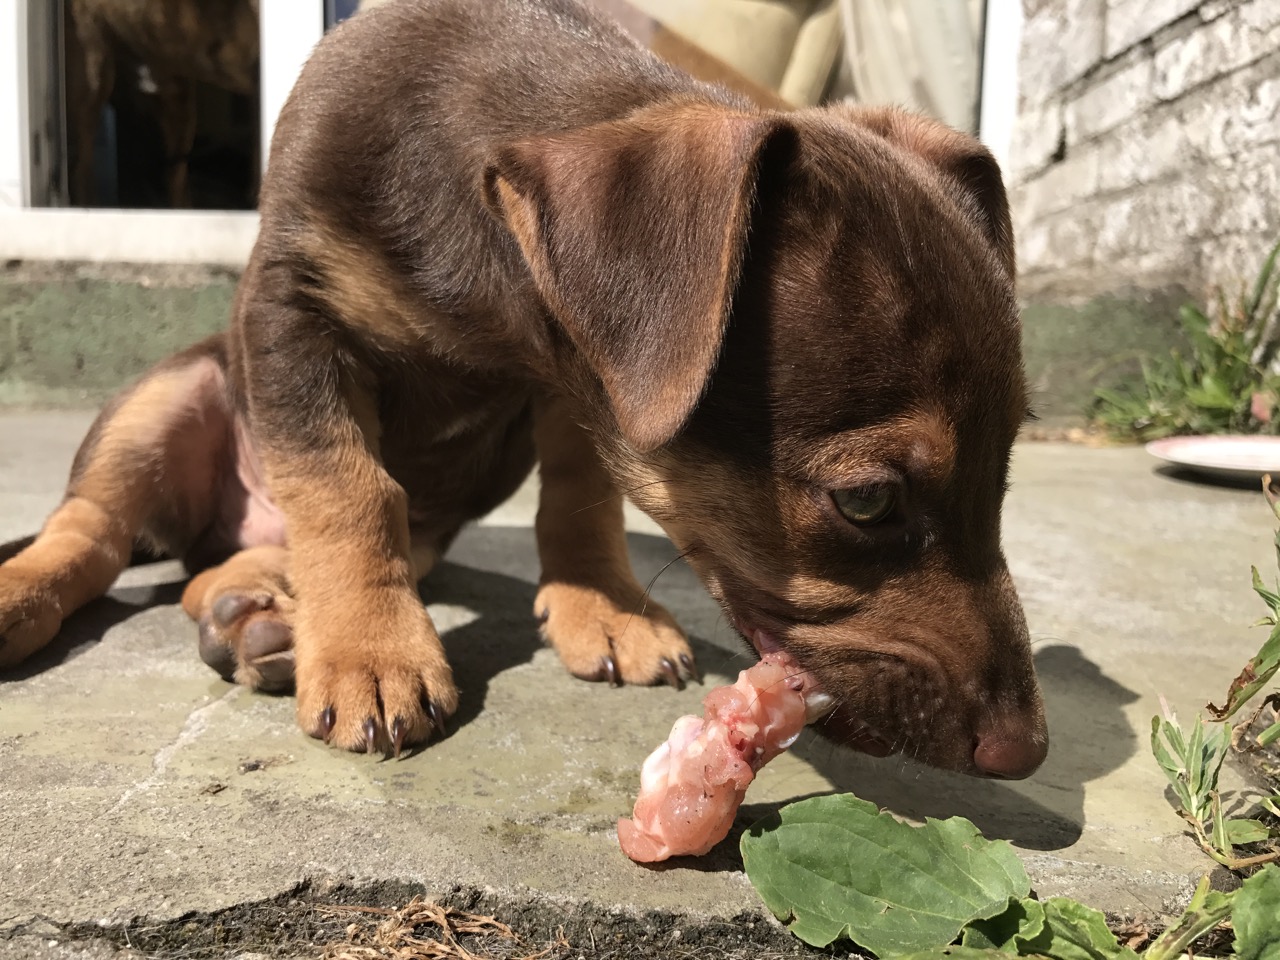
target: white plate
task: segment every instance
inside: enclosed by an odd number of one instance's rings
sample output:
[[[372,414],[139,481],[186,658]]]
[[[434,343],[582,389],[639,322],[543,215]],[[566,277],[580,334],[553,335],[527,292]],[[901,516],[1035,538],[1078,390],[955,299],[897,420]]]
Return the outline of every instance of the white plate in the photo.
[[[1211,476],[1234,480],[1257,479],[1268,472],[1280,480],[1280,437],[1223,435],[1217,436],[1172,437],[1150,442],[1145,447],[1148,453],[1168,463]]]

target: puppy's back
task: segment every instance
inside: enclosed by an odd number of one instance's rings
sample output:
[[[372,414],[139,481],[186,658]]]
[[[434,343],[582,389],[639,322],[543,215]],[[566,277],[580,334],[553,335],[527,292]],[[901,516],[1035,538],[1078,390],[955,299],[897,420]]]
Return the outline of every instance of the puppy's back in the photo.
[[[520,138],[601,122],[661,100],[682,97],[745,105],[723,90],[699,83],[655,57],[613,23],[577,0],[389,0],[340,25],[318,45],[279,117],[260,203],[264,236],[296,234],[300,219],[321,221],[359,239],[375,253],[419,273],[413,286],[434,306],[451,312],[488,308],[474,299],[509,283],[523,268],[499,254],[510,247],[480,201],[478,185],[484,163],[494,146]]]

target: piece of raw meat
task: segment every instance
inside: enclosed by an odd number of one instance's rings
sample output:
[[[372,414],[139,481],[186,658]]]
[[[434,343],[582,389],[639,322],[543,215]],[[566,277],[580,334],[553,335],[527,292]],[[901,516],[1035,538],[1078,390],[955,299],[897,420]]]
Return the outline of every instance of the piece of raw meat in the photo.
[[[623,852],[636,862],[655,862],[677,855],[703,855],[728,834],[741,801],[757,771],[794,742],[806,722],[806,675],[791,657],[780,651],[767,653],[758,664],[740,673],[736,683],[714,689],[704,699],[704,717],[685,716],[676,721],[668,740],[647,757],[641,772],[641,788],[632,817],[619,820],[618,837]],[[809,692],[810,709],[831,703],[825,694]]]

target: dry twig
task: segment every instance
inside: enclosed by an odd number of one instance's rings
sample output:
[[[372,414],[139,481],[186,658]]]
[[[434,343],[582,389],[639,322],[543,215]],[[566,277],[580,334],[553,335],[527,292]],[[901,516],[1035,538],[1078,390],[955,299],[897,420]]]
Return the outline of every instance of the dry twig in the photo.
[[[347,926],[347,940],[326,945],[322,956],[323,960],[540,960],[554,951],[570,947],[561,930],[556,940],[538,952],[528,952],[528,947],[510,927],[493,917],[468,913],[417,897],[399,910],[369,907],[335,906],[320,908],[332,913],[351,913],[384,918],[380,922],[356,921]],[[459,941],[460,935],[480,938],[481,945],[491,939],[493,946],[502,945],[499,952],[474,953]]]

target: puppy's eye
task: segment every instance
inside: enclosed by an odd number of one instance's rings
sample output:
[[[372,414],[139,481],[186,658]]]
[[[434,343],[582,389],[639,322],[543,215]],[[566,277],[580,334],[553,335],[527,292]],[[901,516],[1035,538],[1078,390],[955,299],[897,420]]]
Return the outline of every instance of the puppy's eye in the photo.
[[[893,510],[896,500],[896,493],[893,487],[886,484],[847,490],[837,490],[832,492],[831,496],[837,508],[846,519],[857,526],[871,526],[884,520]]]

